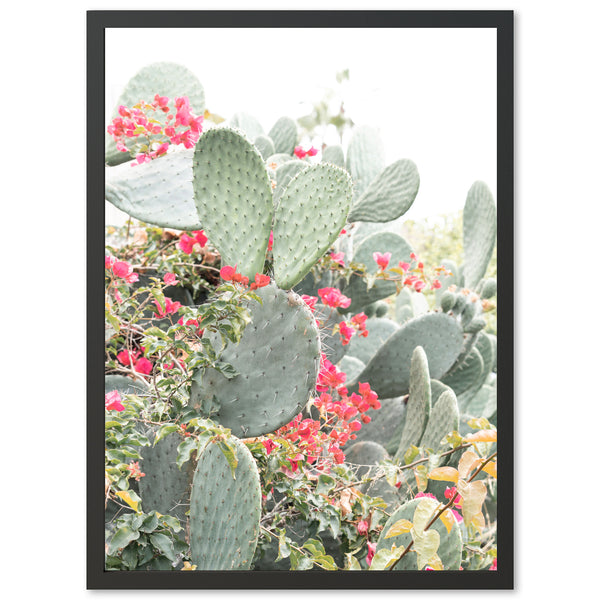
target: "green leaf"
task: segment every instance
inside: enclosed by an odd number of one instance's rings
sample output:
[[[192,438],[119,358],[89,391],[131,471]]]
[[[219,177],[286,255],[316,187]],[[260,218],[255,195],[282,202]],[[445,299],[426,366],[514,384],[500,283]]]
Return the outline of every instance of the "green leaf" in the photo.
[[[218,444],[220,448],[228,462],[231,472],[233,480],[235,478],[235,471],[238,465],[238,461],[235,447],[224,440],[220,440]]]
[[[192,437],[188,437],[178,446],[176,463],[179,469],[191,458],[191,454],[197,449],[197,443],[196,439]]]
[[[158,525],[158,516],[154,513],[150,513],[146,518],[140,527],[139,531],[147,533],[151,533],[155,530]]]
[[[122,527],[116,532],[108,545],[108,554],[113,555],[120,549],[126,547],[131,542],[141,537],[139,531],[136,531],[127,526]]]
[[[397,560],[398,560],[404,551],[404,546],[399,546],[401,547],[391,549],[383,548],[377,551],[372,560],[369,570],[386,570]]]
[[[159,533],[155,533],[150,535],[150,539],[153,546],[165,555],[169,560],[173,562],[177,559],[174,551],[173,544],[172,540],[167,536],[163,534]]]
[[[161,440],[171,433],[179,430],[180,429],[178,425],[171,424],[167,425],[161,426],[156,435],[154,441],[154,446]]]
[[[285,530],[283,530],[279,536],[278,549],[278,555],[276,561],[289,557],[291,552],[291,548],[289,544],[291,540],[285,536]]]

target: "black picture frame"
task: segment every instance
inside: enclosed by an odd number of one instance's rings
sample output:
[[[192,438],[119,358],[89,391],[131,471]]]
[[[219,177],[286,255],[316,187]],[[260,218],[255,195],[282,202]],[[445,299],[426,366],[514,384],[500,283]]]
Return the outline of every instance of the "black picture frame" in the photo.
[[[87,11],[87,458],[87,589],[490,589],[513,589],[514,585],[514,441],[513,305],[514,188],[514,67],[513,11],[324,11]],[[104,571],[103,466],[104,411],[100,396],[104,386],[103,310],[104,198],[104,133],[105,129],[104,90],[104,31],[113,28],[176,28],[185,27],[212,28],[292,27],[321,28],[494,28],[497,33],[497,180],[498,236],[497,250],[498,272],[498,351],[498,392],[502,397],[502,410],[498,412],[500,470],[498,492],[498,552],[501,557],[497,571],[432,571],[428,572],[302,571],[293,572],[228,571],[225,579],[222,572]]]

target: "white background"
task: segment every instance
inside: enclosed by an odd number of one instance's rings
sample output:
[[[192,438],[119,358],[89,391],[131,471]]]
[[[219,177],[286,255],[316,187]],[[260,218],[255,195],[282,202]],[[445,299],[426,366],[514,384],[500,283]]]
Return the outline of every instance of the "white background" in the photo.
[[[514,288],[516,300],[515,394],[516,592],[495,593],[520,597],[592,597],[597,589],[596,569],[599,532],[597,512],[598,416],[597,360],[599,331],[597,317],[598,161],[598,3],[593,1],[477,2],[346,2],[288,2],[288,8],[423,9],[516,9],[516,231]],[[164,3],[58,2],[11,3],[4,8],[1,41],[2,58],[3,142],[0,146],[3,181],[3,301],[2,530],[3,588],[15,595],[85,597],[85,268],[85,9],[165,9]],[[179,2],[168,8],[282,8],[282,2]],[[400,592],[403,598],[480,597],[483,592],[417,592]],[[170,597],[178,592],[110,592],[112,598]],[[251,597],[306,596],[307,591],[241,593]],[[310,592],[314,598],[344,597],[348,592]],[[240,592],[202,592],[203,597],[240,596]],[[380,591],[377,596],[398,598],[398,592]],[[353,597],[370,593],[355,591]]]
[[[240,110],[257,117],[266,133],[280,116],[287,115],[296,119],[311,112],[313,103],[321,100],[326,90],[333,88],[337,95],[330,107],[336,112],[343,97],[346,114],[358,125],[368,125],[379,131],[385,150],[385,165],[407,157],[416,162],[420,175],[419,193],[406,218],[417,219],[461,210],[473,181],[484,180],[496,197],[496,29],[360,29],[359,33],[354,29],[166,29],[160,30],[160,44],[147,44],[159,36],[153,29],[106,29],[106,119],[108,123],[124,85],[142,68],[154,62],[169,61],[184,65],[200,79],[205,91],[207,109],[229,119]],[[336,73],[349,68],[350,80],[336,86]],[[340,143],[335,129],[332,125],[324,142],[330,144]],[[142,53],[124,54],[123,47],[150,47]],[[320,146],[320,138],[301,140],[303,146]],[[343,142],[346,147],[351,134],[345,134]]]

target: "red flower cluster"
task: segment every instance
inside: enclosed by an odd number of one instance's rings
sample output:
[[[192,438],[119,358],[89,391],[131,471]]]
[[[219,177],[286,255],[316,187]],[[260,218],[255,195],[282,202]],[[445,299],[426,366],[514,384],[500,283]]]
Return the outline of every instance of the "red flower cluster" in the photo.
[[[233,267],[226,265],[221,268],[220,272],[221,278],[225,281],[232,281],[248,287],[249,282],[249,278],[236,272],[237,266]],[[270,277],[267,275],[256,273],[254,282],[250,286],[251,291],[270,284]]]
[[[342,345],[347,345],[354,334],[358,332],[359,336],[363,337],[367,337],[369,333],[366,327],[365,320],[366,322],[367,316],[363,313],[359,313],[352,317],[349,323],[342,321],[339,325],[339,330],[342,342]]]
[[[339,289],[331,287],[326,288],[322,288],[318,290],[318,294],[324,304],[333,308],[341,307],[345,308],[349,307],[351,303],[351,299],[345,296],[341,293]]]
[[[169,298],[165,296],[165,308],[163,309],[158,301],[156,300],[153,301],[157,308],[157,312],[154,313],[157,318],[163,318],[170,314],[174,314],[178,312],[179,308],[181,308],[181,303],[177,301],[173,301]]]
[[[109,271],[114,276],[122,279],[128,283],[133,283],[138,281],[139,275],[133,272],[133,267],[128,263],[124,261],[119,261],[114,257],[106,255],[105,258],[105,269]]]
[[[120,412],[124,410],[124,406],[122,404],[122,400],[120,395],[117,389],[105,394],[105,410],[114,410]]]
[[[136,372],[147,375],[151,373],[154,364],[146,358],[141,356],[141,352],[137,350],[132,352],[126,350],[122,350],[117,354],[116,358],[122,365],[127,366],[131,365]]]
[[[208,240],[203,230],[198,231],[193,231],[193,237],[190,236],[184,233],[181,236],[179,240],[178,247],[185,253],[189,255],[193,253],[195,244],[199,244],[202,249],[205,246]]]
[[[315,156],[318,152],[318,150],[312,146],[307,150],[305,150],[300,146],[296,146],[294,150],[294,154],[297,158],[302,159],[306,157],[307,156]]]
[[[201,318],[198,320],[199,319],[187,319],[184,323],[184,317],[181,317],[178,321],[178,325],[195,326],[197,329],[197,334],[198,336],[202,336],[204,331],[200,326],[200,325],[199,321],[200,319],[201,322]]]
[[[139,463],[138,461],[134,462],[132,461],[127,467],[130,473],[129,477],[135,478],[136,481],[138,481],[143,477],[145,476],[145,473],[141,472]]]
[[[170,114],[166,117],[166,124],[163,129],[163,124],[152,115],[157,112],[170,113],[169,98],[156,94],[152,103],[142,101],[130,108],[121,105],[118,110],[120,116],[113,119],[112,124],[107,127],[107,131],[115,140],[118,150],[124,152],[133,152],[137,143],[139,151],[135,154],[136,162],[131,165],[144,163],[163,155],[167,152],[170,144],[178,145],[182,144],[189,149],[194,147],[197,142],[202,131],[203,115],[197,116],[192,112],[188,97],[175,98],[175,105],[176,115]],[[163,136],[162,138],[144,146],[138,140],[139,136],[144,136],[149,140],[156,136]],[[133,138],[135,143],[128,147],[124,142]],[[180,127],[188,127],[182,131]]]

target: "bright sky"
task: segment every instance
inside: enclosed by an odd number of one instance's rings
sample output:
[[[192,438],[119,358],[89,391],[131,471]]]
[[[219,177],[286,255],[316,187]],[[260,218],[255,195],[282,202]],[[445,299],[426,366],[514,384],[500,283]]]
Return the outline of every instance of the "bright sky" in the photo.
[[[111,112],[124,85],[141,68],[153,62],[170,61],[184,65],[197,75],[204,87],[207,109],[228,118],[240,110],[254,115],[267,131],[279,116],[288,115],[296,119],[310,111],[312,101],[320,100],[328,88],[336,88],[336,73],[349,68],[350,79],[341,87],[347,113],[357,125],[367,124],[378,128],[384,141],[387,164],[401,158],[409,158],[417,164],[421,179],[419,194],[405,218],[417,219],[459,210],[463,207],[468,189],[475,180],[484,180],[496,196],[496,34],[494,29],[191,29],[106,29],[106,96],[107,114]],[[144,48],[143,52],[130,52],[127,48]]]

